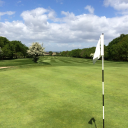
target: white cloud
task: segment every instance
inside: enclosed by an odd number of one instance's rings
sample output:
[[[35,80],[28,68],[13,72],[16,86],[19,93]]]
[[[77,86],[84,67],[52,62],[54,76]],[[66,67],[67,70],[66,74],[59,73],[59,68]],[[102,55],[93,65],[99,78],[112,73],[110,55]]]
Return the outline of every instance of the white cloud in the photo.
[[[57,43],[58,48],[59,47],[68,46],[70,44],[65,44],[63,43],[59,44]]]
[[[63,0],[56,0],[57,3],[63,4]]]
[[[4,3],[4,1],[0,0],[0,5],[1,7]]]
[[[66,16],[58,20],[59,21],[63,22],[67,22],[74,21],[76,19],[75,14],[71,12],[71,13],[63,11],[61,11],[61,14]]]
[[[9,11],[5,12],[0,12],[0,16],[7,14],[7,15],[11,15],[15,14],[15,12]]]
[[[120,11],[118,12],[124,15],[128,14],[128,0],[104,0],[104,6],[108,7],[109,6],[113,7],[115,10]]]
[[[22,2],[20,1],[16,2],[18,3]]]
[[[36,9],[29,11],[24,11],[21,15],[21,16],[24,20],[27,27],[28,26],[30,29],[31,27],[33,31],[38,31],[40,29],[47,29],[48,27],[48,26],[47,22],[48,18],[47,14],[44,14],[49,12],[49,10],[42,8],[36,8]]]
[[[49,11],[48,18],[54,20],[56,16],[56,14],[54,10],[50,9]]]
[[[19,40],[21,41],[28,46],[33,42],[37,42],[36,41],[44,43],[44,47],[50,47],[50,46],[54,47],[63,48],[71,47],[78,48],[82,44],[86,46],[90,46],[87,44],[95,43],[96,46],[98,40],[101,33],[104,33],[105,37],[105,43],[107,43],[118,36],[123,33],[126,34],[127,32],[128,24],[128,15],[121,16],[119,17],[107,18],[104,16],[100,17],[96,15],[88,14],[77,15],[77,17],[74,13],[66,12],[62,11],[61,13],[65,16],[61,18],[57,18],[56,19],[54,10],[41,8],[37,8],[33,10],[28,10],[21,13],[21,17],[23,18],[24,22],[20,21],[6,22],[8,21],[2,22],[0,22],[0,35],[6,37],[10,40]],[[49,19],[51,19],[52,23],[48,22]],[[51,46],[53,45],[51,44],[55,44],[55,46]],[[7,14],[11,14],[13,13],[9,13]]]
[[[8,15],[12,15],[16,13],[12,11],[8,11],[6,12],[0,12],[0,17],[7,14]]]
[[[84,8],[87,9],[92,15],[94,12],[94,8],[88,5]]]

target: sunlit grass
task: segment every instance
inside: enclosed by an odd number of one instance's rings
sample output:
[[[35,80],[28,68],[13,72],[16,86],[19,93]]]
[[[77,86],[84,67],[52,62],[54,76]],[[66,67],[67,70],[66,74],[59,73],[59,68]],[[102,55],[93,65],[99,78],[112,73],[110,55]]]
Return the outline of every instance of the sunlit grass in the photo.
[[[0,119],[0,128],[8,128],[12,127],[17,128],[78,128],[89,128],[96,127],[91,125],[87,123],[93,116],[96,120],[96,124],[97,128],[102,127],[103,112],[102,103],[102,65],[101,60],[98,60],[94,66],[92,60],[88,59],[67,57],[49,57],[41,57],[42,63],[38,64],[33,62],[31,58],[8,60],[0,61],[0,66],[17,66],[17,68],[0,69],[0,112],[1,110]],[[128,95],[127,91],[128,89],[127,82],[128,84],[128,67],[127,62],[117,62],[105,61],[104,72],[105,86],[105,127],[108,128],[124,128],[128,127],[127,119],[128,113],[127,107],[128,105],[127,99]]]

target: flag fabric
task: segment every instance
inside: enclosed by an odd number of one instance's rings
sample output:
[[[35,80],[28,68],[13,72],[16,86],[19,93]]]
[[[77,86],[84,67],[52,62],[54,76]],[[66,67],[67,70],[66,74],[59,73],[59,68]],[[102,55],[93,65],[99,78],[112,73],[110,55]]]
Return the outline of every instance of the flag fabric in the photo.
[[[93,65],[102,55],[102,89],[103,103],[103,128],[104,128],[104,35],[102,32],[102,35],[101,35],[97,45],[96,48],[93,58]]]
[[[101,56],[101,52],[100,47],[101,43],[101,39],[99,39],[98,44],[97,44],[95,52],[93,58],[93,64],[95,64],[95,63]]]
[[[100,38],[96,47],[96,48],[93,58],[93,64],[95,64],[95,63],[100,57],[104,55],[104,37],[103,33],[100,37]]]

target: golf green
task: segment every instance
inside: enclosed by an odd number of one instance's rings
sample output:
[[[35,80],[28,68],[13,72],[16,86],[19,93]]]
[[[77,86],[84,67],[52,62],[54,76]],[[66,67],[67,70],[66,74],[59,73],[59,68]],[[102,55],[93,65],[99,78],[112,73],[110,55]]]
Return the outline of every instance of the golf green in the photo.
[[[91,59],[76,58],[68,57],[54,57],[46,56],[44,57],[40,57],[40,64],[32,62],[31,58],[8,60],[0,61],[0,67],[13,66],[13,67],[4,69],[0,69],[0,128],[94,128],[96,123],[97,128],[101,128],[103,124],[103,117],[102,94],[102,61],[98,60],[94,66]],[[127,116],[128,118],[128,97],[128,62],[124,62],[104,61],[104,96],[105,124],[105,128],[128,128]],[[87,124],[91,118],[95,118],[95,124]]]

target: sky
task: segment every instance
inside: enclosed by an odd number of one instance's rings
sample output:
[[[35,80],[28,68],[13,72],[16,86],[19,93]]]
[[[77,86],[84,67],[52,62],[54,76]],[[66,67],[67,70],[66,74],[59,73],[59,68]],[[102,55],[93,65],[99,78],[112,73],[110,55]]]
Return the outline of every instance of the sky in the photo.
[[[32,46],[32,43],[37,42],[42,45],[42,42],[46,52],[47,51],[70,51],[74,49],[80,49],[92,47],[96,47],[101,34],[104,33],[104,43],[106,46],[115,38],[120,36],[120,34],[128,34],[128,0],[0,0],[0,36],[5,37],[11,41],[16,40],[20,41],[28,47]]]

